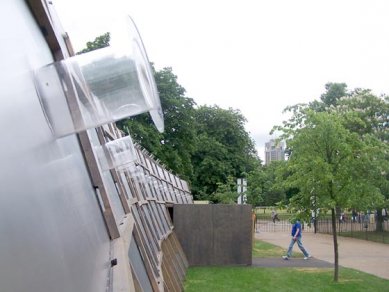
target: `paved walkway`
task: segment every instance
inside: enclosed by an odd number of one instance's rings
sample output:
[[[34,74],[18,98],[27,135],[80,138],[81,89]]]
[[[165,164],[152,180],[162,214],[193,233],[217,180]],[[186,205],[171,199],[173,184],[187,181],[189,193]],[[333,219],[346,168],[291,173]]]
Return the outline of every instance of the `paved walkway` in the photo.
[[[339,265],[351,268],[375,275],[385,279],[389,279],[389,245],[351,238],[343,237],[338,237],[339,259]],[[302,241],[304,246],[313,257],[311,260],[305,261],[302,259],[292,259],[289,261],[284,261],[281,257],[279,261],[289,266],[296,266],[296,264],[306,267],[314,266],[315,267],[325,267],[323,261],[331,264],[333,268],[334,258],[333,240],[332,235],[308,233],[303,233]],[[255,234],[255,238],[287,249],[291,238],[289,232],[261,232]],[[296,243],[293,251],[299,251]],[[256,260],[253,264],[260,264],[261,260]],[[303,263],[311,261],[311,263]]]

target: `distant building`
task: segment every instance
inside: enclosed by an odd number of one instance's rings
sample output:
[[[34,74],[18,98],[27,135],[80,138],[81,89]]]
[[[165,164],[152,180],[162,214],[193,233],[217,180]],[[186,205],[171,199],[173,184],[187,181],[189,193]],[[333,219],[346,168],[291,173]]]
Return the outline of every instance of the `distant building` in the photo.
[[[265,143],[265,164],[267,165],[271,163],[273,161],[281,161],[285,160],[285,149],[286,145],[284,141],[279,141],[279,142],[273,139],[272,138],[269,142]]]

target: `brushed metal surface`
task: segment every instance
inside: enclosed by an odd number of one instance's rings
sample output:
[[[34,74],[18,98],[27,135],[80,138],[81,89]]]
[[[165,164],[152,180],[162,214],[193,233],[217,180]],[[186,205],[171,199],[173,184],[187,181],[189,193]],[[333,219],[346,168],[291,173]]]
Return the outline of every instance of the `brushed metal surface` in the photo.
[[[91,185],[78,142],[75,135],[55,140],[48,127],[35,90],[33,79],[33,70],[53,61],[49,50],[25,2],[21,0],[3,0],[0,12],[0,62],[1,66],[0,77],[0,244],[0,291],[27,291],[31,292],[76,291],[88,292],[105,291],[109,269],[109,253],[110,243],[94,190]]]

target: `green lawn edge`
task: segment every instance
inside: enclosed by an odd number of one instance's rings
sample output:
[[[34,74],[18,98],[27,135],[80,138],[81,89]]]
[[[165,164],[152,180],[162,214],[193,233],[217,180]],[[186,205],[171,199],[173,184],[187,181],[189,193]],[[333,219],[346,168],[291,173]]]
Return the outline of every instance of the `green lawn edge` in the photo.
[[[226,291],[230,292],[239,291],[245,292],[258,291],[297,291],[301,292],[310,291],[373,291],[389,291],[389,281],[360,271],[349,268],[340,268],[339,281],[335,283],[333,279],[334,268],[286,268],[288,267],[267,268],[251,266],[227,266],[219,267],[212,266],[210,267],[190,267],[187,272],[184,287],[184,292],[211,292]],[[253,243],[253,257],[266,258],[275,258],[285,254],[286,250],[280,247],[256,239]],[[302,254],[297,252],[293,255],[297,257],[302,257]]]

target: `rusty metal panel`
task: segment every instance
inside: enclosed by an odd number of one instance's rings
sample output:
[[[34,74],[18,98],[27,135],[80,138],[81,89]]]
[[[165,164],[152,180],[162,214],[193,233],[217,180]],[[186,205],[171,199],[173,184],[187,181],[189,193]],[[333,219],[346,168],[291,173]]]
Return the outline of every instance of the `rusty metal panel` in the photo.
[[[174,229],[186,255],[190,266],[219,265],[250,265],[252,261],[252,240],[251,205],[197,205],[189,204],[187,205],[174,205]]]

